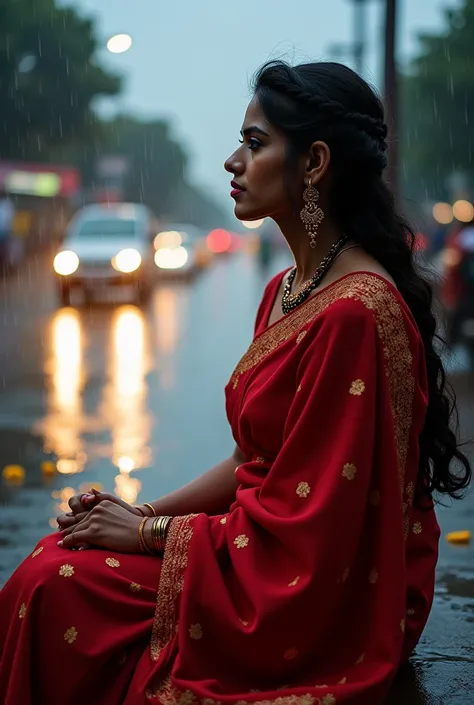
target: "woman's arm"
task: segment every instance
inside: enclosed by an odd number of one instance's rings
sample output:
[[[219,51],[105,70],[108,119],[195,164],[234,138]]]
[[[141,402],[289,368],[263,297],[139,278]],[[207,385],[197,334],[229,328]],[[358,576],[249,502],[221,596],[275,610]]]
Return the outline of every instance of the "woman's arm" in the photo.
[[[237,445],[233,454],[213,467],[202,475],[183,487],[163,497],[151,502],[157,515],[179,516],[196,513],[203,513],[209,515],[213,515],[226,512],[235,499],[238,484],[236,480],[235,472],[238,466],[248,460]],[[143,506],[139,506],[145,513],[150,514],[149,508]]]

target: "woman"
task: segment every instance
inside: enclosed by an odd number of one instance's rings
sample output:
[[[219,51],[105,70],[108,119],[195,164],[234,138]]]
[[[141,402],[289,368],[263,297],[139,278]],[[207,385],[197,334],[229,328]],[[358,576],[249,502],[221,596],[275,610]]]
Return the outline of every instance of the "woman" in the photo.
[[[420,637],[431,607],[439,532],[431,498],[433,491],[455,496],[468,484],[471,470],[449,425],[452,407],[446,395],[444,369],[433,343],[436,328],[429,287],[414,270],[411,247],[413,232],[397,214],[382,176],[386,163],[386,131],[381,103],[364,81],[346,67],[333,63],[314,63],[293,67],[275,61],[261,68],[244,121],[241,145],[227,161],[238,219],[274,218],[288,242],[297,266],[270,281],[257,314],[255,338],[234,371],[226,389],[227,413],[237,446],[232,456],[180,491],[137,509],[103,493],[72,498],[71,515],[59,517],[61,535],[44,538],[2,590],[0,694],[5,705],[74,703],[196,705],[251,703],[286,705],[380,704],[384,699],[399,664],[408,657]],[[458,475],[450,472],[453,459],[461,465]],[[146,518],[153,513],[173,520]],[[95,550],[68,552],[86,546]]]

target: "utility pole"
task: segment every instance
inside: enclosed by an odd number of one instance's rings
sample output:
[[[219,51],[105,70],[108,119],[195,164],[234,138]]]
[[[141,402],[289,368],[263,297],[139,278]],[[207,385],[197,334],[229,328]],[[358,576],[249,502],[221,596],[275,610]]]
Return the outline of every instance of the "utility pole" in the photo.
[[[359,75],[363,76],[364,72],[364,68],[365,53],[367,41],[366,31],[367,21],[365,9],[366,11],[366,0],[352,0],[354,3],[354,50],[353,48],[355,70]]]
[[[396,64],[396,34],[397,4],[396,0],[385,0],[386,4],[385,23],[385,50],[384,73],[384,100],[387,124],[389,129],[388,148],[388,161],[387,178],[396,200],[398,200],[398,87]]]

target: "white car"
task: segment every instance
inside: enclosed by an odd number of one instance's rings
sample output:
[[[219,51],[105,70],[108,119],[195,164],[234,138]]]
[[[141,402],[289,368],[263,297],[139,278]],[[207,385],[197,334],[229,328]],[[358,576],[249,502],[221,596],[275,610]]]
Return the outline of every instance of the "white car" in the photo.
[[[203,231],[199,228],[191,224],[178,224],[174,223],[167,225],[159,231],[154,239],[153,245],[155,250],[155,263],[160,271],[161,276],[169,275],[174,276],[191,276],[198,270],[207,266],[213,254],[208,249]]]
[[[152,237],[156,230],[153,214],[144,205],[123,203],[85,206],[74,216],[69,225],[61,248],[54,260],[54,270],[58,279],[60,297],[63,305],[69,305],[72,288],[81,288],[87,295],[101,288],[119,285],[134,285],[137,298],[141,301],[146,298],[151,289],[156,268],[153,261],[153,253]]]

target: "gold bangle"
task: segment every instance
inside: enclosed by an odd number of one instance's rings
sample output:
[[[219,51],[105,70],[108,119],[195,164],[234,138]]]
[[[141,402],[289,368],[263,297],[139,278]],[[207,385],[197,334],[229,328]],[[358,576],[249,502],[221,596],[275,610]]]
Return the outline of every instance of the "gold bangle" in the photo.
[[[167,516],[158,516],[153,522],[151,530],[153,545],[155,551],[160,553],[164,552],[166,541],[167,528],[170,521],[171,521],[171,517]]]
[[[153,513],[149,516],[157,516],[156,512],[152,504],[148,503],[144,503],[143,505],[144,507],[148,507],[151,511]]]
[[[147,545],[144,538],[144,528],[147,521],[150,517],[144,517],[140,524],[138,531],[139,542],[139,546],[142,553],[147,553],[153,555],[153,551],[150,550]]]

